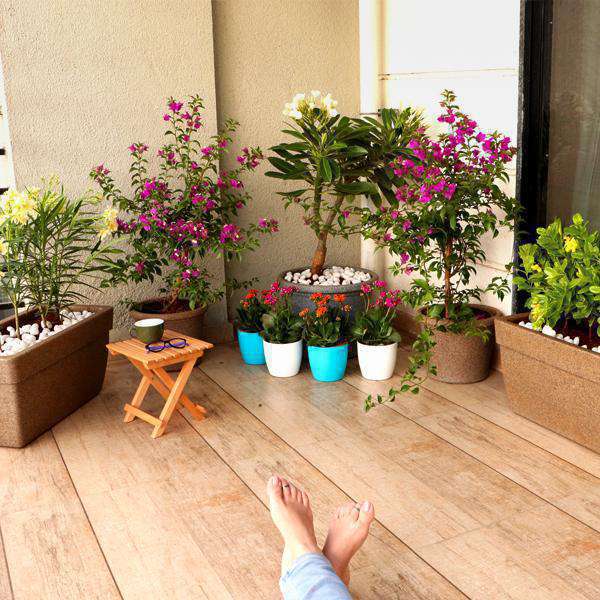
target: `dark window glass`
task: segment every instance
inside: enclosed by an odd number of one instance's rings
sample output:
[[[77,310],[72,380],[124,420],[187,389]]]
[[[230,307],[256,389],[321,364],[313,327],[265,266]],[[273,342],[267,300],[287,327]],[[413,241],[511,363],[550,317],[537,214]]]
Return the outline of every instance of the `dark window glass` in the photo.
[[[549,128],[548,171],[546,205],[546,221],[550,223],[556,216],[568,221],[574,213],[579,212],[600,229],[600,0],[554,0],[552,9],[551,76],[549,107]]]

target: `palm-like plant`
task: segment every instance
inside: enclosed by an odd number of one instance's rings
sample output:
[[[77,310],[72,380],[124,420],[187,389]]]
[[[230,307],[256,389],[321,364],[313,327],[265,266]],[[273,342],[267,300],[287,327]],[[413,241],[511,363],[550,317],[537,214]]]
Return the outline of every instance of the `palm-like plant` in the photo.
[[[420,114],[409,108],[402,110],[382,109],[379,120],[372,117],[352,118],[340,116],[335,108],[336,103],[329,94],[323,98],[316,90],[309,95],[298,94],[283,113],[290,118],[289,128],[282,131],[294,141],[278,144],[270,149],[277,155],[268,159],[274,169],[265,175],[287,181],[301,182],[303,187],[279,192],[285,201],[285,208],[295,203],[305,211],[304,222],[315,232],[317,243],[311,264],[311,274],[321,274],[326,258],[329,236],[340,236],[346,238],[360,229],[348,219],[354,213],[357,198],[365,194],[379,204],[381,194],[392,194],[395,177],[388,164],[396,157],[404,153],[409,140],[421,124]]]

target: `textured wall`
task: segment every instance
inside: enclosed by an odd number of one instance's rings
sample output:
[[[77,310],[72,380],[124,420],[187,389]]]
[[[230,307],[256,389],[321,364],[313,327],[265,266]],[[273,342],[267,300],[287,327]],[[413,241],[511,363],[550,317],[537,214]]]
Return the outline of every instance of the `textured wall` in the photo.
[[[295,93],[315,89],[331,93],[339,102],[339,111],[355,116],[359,109],[358,0],[305,0],[301,2],[289,0],[254,0],[250,2],[235,0],[214,0],[213,12],[218,111],[219,121],[229,116],[241,122],[237,145],[259,145],[265,150],[283,139],[280,131],[283,125],[282,109]],[[243,219],[244,224],[270,214],[280,221],[280,232],[266,241],[256,252],[247,254],[242,261],[227,265],[228,274],[236,278],[259,277],[261,284],[267,284],[283,269],[310,263],[314,247],[312,231],[302,225],[302,211],[293,207],[284,212],[282,202],[275,192],[282,189],[280,181],[267,178],[261,174],[267,169],[266,163],[247,182],[247,187],[254,197],[254,204],[246,210]],[[351,265],[360,264],[360,240],[355,236],[350,241],[332,240],[329,245],[328,262]]]
[[[133,141],[144,141],[150,145],[152,156],[163,138],[164,123],[161,118],[166,97],[199,93],[206,99],[207,136],[214,134],[216,123],[211,0],[180,0],[174,3],[158,0],[56,0],[39,2],[35,0],[3,0],[1,4],[0,51],[2,58],[16,182],[18,187],[37,182],[40,176],[56,173],[61,177],[68,191],[77,194],[90,186],[88,175],[91,166],[105,161],[121,185],[126,187],[129,162],[128,145]],[[148,285],[100,292],[92,300],[115,304],[122,296],[142,298],[153,291]],[[208,312],[212,321],[222,321],[225,316],[225,302]],[[223,262],[218,260],[209,266],[218,279],[223,280]],[[122,308],[118,315],[119,325],[125,322]]]

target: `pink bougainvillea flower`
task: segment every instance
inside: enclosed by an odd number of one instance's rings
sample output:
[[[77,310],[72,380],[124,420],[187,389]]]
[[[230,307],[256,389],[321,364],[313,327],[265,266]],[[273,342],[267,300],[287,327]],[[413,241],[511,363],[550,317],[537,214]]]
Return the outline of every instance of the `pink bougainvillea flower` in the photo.
[[[177,101],[173,101],[169,103],[169,109],[175,113],[178,113],[181,109],[183,105],[183,103],[175,102]]]
[[[163,120],[166,121],[170,121],[171,119],[171,115],[170,115],[166,113],[163,116]]]

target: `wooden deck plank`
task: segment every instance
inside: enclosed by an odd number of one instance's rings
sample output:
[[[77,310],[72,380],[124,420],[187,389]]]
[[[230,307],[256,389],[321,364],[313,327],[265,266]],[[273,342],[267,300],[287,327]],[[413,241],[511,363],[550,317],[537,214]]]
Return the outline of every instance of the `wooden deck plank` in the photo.
[[[0,531],[0,598],[8,600],[12,600],[13,598],[9,573],[2,537],[1,530]]]
[[[15,597],[21,599],[70,599],[91,598],[105,599],[120,598],[119,593],[73,486],[51,433],[47,433],[23,449],[0,448],[0,521],[5,553]]]
[[[196,372],[189,385],[190,394],[208,408],[210,417],[199,423],[186,415],[190,423],[221,457],[266,505],[265,482],[272,473],[279,473],[298,483],[308,491],[315,518],[315,527],[320,543],[324,540],[333,509],[351,499],[331,481],[304,459],[293,449],[201,372]],[[381,598],[445,598],[459,598],[463,596],[436,572],[420,559],[406,546],[376,521],[371,528],[371,535],[353,562],[351,589],[354,598],[374,599]]]
[[[258,599],[278,597],[278,545],[268,513],[258,500],[178,413],[173,416],[170,428],[162,438],[152,439],[148,434],[147,424],[138,421],[123,423],[120,417],[123,399],[129,397],[137,379],[136,372],[130,365],[121,364],[111,367],[102,394],[56,427],[55,435],[75,484],[124,598],[155,598]],[[158,396],[148,396],[148,408],[163,406],[163,401]]]
[[[430,379],[426,380],[421,393],[413,398],[417,399],[416,406],[427,401],[435,404],[437,398],[441,406],[458,405],[476,414],[566,461],[600,478],[600,455],[531,421],[512,412],[509,405],[501,374],[493,370],[486,380],[470,384],[448,384]],[[346,379],[349,383],[369,392],[386,393],[390,386],[399,383],[399,376],[403,371],[408,353],[400,349],[395,375],[391,380],[379,382],[367,382],[360,377],[360,372],[355,361],[351,361]],[[403,405],[406,410],[416,411],[409,401]],[[407,416],[426,416],[423,414],[402,412]],[[426,398],[419,400],[419,396]]]
[[[414,395],[405,393],[396,401],[386,406],[407,417],[544,499],[600,532],[600,479],[515,434],[472,412],[470,403],[469,410],[441,398],[444,409],[420,416],[412,407]],[[353,364],[350,380],[352,384],[365,392],[369,391],[371,383],[357,376],[356,366]],[[435,395],[426,388],[422,393],[427,401],[434,401]],[[383,383],[388,388],[394,382],[379,382],[378,391]]]
[[[485,600],[492,598],[523,598],[545,600],[569,600],[592,599],[600,597],[600,541],[595,533],[581,526],[576,520],[560,518],[556,510],[548,503],[537,509],[517,514],[506,521],[421,549],[422,555],[446,575],[471,598]]]
[[[578,540],[579,547],[589,547],[593,564],[600,535],[591,529],[406,418],[399,422],[395,410],[376,411],[378,421],[384,415],[389,415],[389,426],[371,428],[363,423],[371,419],[362,413],[362,394],[343,382],[319,388],[306,372],[290,380],[275,381],[260,367],[249,368],[240,364],[235,349],[222,347],[203,361],[201,369],[287,442],[292,441],[295,448],[352,497],[370,497],[376,505],[380,522],[420,554],[423,548],[450,547],[453,539],[480,539],[482,547],[497,547],[497,560],[493,561],[496,579],[502,581],[530,579],[529,557],[536,554],[537,538],[522,533],[519,515],[543,514],[557,530],[572,532],[570,536],[549,538],[546,550],[553,561],[547,565],[543,555],[535,566],[546,582],[560,576],[560,589],[569,591],[564,597],[598,597],[600,589],[593,577],[568,568],[573,556],[573,539]],[[458,586],[468,594],[483,598],[508,597],[520,598],[543,597],[544,586],[540,582],[533,595],[530,588],[499,588],[486,595],[479,592],[490,587],[489,573],[480,569],[469,573],[469,582]],[[331,434],[325,441],[311,431],[313,421],[326,422]],[[520,540],[518,544],[496,546],[496,533],[499,527],[506,536]],[[435,566],[444,576],[454,577],[456,566],[439,562]],[[537,520],[531,533],[543,534],[541,522]],[[343,414],[344,425],[336,424],[336,414]],[[332,407],[332,396],[339,405]],[[338,427],[344,434],[334,435]],[[308,402],[311,410],[303,411]]]

